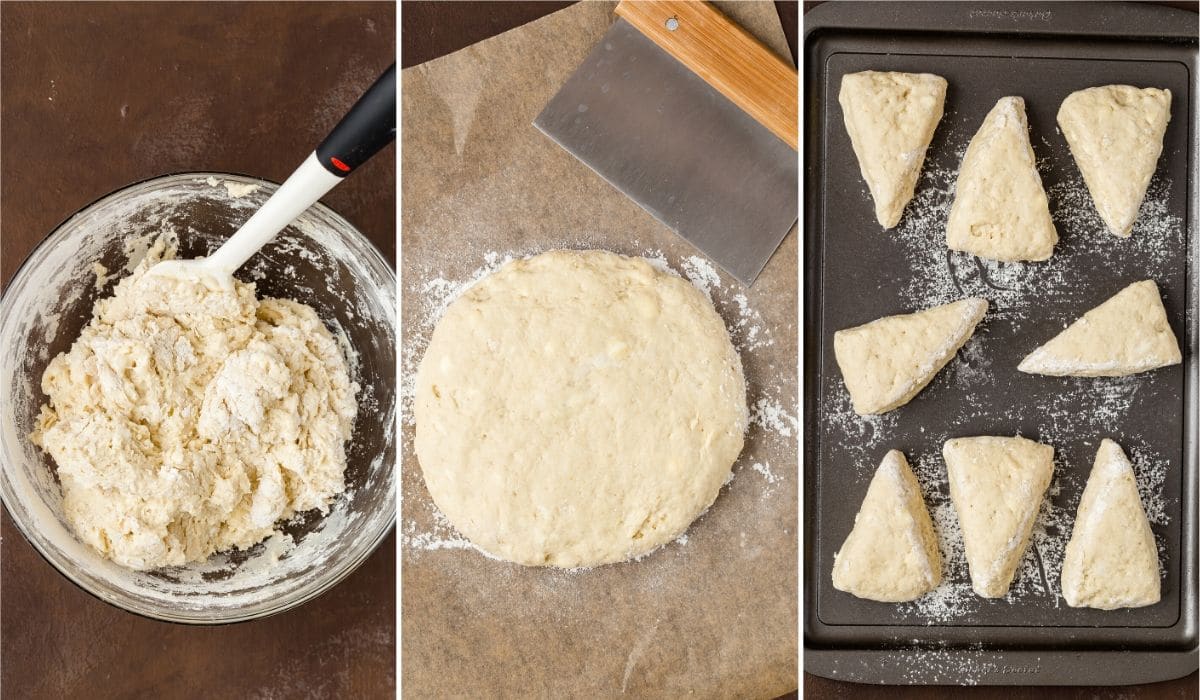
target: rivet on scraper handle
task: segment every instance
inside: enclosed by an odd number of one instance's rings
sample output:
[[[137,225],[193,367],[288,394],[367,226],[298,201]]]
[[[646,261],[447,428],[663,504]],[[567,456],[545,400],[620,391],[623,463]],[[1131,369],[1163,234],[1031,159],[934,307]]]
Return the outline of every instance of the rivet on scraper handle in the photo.
[[[796,71],[762,44],[707,3],[694,0],[622,0],[614,11],[663,49],[795,150],[798,143],[798,83]]]
[[[622,2],[616,20],[533,122],[538,129],[657,219],[747,286],[753,283],[797,220],[799,159],[795,148],[798,82],[794,70],[706,4],[695,2]]]

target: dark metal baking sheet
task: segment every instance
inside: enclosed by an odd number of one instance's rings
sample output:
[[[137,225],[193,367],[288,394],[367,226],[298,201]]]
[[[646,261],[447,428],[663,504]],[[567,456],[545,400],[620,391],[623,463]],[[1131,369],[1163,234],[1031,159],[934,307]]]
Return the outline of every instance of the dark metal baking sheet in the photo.
[[[1195,81],[1196,15],[1156,6],[944,3],[827,3],[806,15],[805,358],[805,670],[821,675],[870,683],[1134,683],[1175,678],[1196,669],[1196,539],[1197,277]],[[1037,267],[1021,283],[1050,289],[1043,308],[1016,315],[994,307],[982,324],[974,361],[1003,376],[968,393],[954,384],[954,362],[922,393],[886,421],[857,424],[830,413],[844,389],[832,352],[833,331],[924,306],[914,292],[911,239],[879,229],[842,121],[836,94],[843,74],[868,69],[938,73],[950,82],[945,115],[934,137],[918,189],[952,186],[962,150],[996,100],[1005,95],[1024,96],[1035,150],[1060,236],[1053,277]],[[831,588],[832,556],[848,533],[870,477],[887,448],[902,449],[911,461],[940,459],[941,440],[947,436],[1019,433],[1056,446],[1056,479],[1051,504],[1073,514],[1100,439],[1109,436],[1125,446],[1143,446],[1163,460],[1161,498],[1166,518],[1155,526],[1163,569],[1163,601],[1147,608],[1107,612],[1066,607],[1053,574],[1011,600],[974,602],[965,614],[932,620],[914,606],[865,602]],[[1059,194],[1078,171],[1054,120],[1058,105],[1073,90],[1114,83],[1170,88],[1173,112],[1155,182],[1162,209],[1154,215],[1177,220],[1178,249],[1165,251],[1080,230],[1099,221],[1069,210],[1082,202]],[[1080,397],[1079,380],[1025,376],[1014,369],[1022,356],[1071,320],[1132,282],[1150,277],[1158,281],[1173,328],[1185,348],[1185,364],[1138,376],[1115,419],[1096,420],[1105,398],[1101,392],[1078,403],[1079,420],[1048,422],[1045,410],[1014,411],[1013,406],[1051,406],[1070,387]],[[963,259],[947,255],[931,264],[964,267]],[[884,429],[887,439],[872,436],[872,450],[863,449],[863,436]],[[948,270],[951,276],[981,275],[983,268]],[[1111,243],[1123,253],[1098,255],[1095,247]],[[1047,534],[1066,540],[1070,522],[1062,532]],[[965,580],[964,570],[946,573]]]

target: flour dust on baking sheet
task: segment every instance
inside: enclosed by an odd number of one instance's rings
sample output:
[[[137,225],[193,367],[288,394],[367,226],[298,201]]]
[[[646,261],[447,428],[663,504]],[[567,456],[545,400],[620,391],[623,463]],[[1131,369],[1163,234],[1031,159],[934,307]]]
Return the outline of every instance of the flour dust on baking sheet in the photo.
[[[956,396],[951,412],[937,427],[918,426],[919,439],[906,453],[919,480],[937,530],[944,561],[944,583],[921,599],[895,606],[896,618],[926,625],[971,623],[982,610],[996,610],[996,603],[977,597],[971,587],[959,521],[950,498],[941,447],[947,439],[965,434],[961,426],[986,426],[989,434],[1011,434],[1029,416],[1036,425],[1036,435],[1024,435],[1057,447],[1054,475],[1012,585],[1002,602],[1054,609],[1065,608],[1059,578],[1078,503],[1094,453],[1102,438],[1119,435],[1146,398],[1164,390],[1151,376],[1040,378],[1054,389],[1037,393],[1034,401],[996,401],[1016,367],[1004,357],[1030,351],[1051,337],[1028,326],[1053,314],[1060,329],[1075,319],[1068,309],[1087,310],[1123,287],[1123,282],[1097,289],[1094,269],[1120,269],[1120,261],[1134,257],[1151,270],[1146,279],[1169,274],[1185,246],[1183,220],[1169,207],[1172,182],[1160,174],[1152,179],[1130,238],[1117,238],[1106,229],[1077,170],[1061,181],[1048,181],[1047,193],[1060,238],[1053,257],[1042,263],[1004,263],[946,249],[944,226],[954,197],[956,167],[927,167],[897,229],[879,235],[895,236],[905,252],[899,302],[904,309],[920,309],[972,296],[986,297],[991,307],[974,335],[924,390],[928,396]],[[904,409],[863,417],[854,412],[839,374],[826,373],[821,407],[824,436],[836,436],[854,482],[864,488],[881,456],[895,445]],[[1166,554],[1165,536],[1178,500],[1168,498],[1164,487],[1172,461],[1149,441],[1131,434],[1119,439],[1134,465],[1143,504],[1152,525],[1161,556]],[[1069,463],[1060,449],[1069,445],[1074,455]],[[1045,158],[1038,160],[1044,175],[1048,164]],[[953,153],[961,161],[965,146]]]

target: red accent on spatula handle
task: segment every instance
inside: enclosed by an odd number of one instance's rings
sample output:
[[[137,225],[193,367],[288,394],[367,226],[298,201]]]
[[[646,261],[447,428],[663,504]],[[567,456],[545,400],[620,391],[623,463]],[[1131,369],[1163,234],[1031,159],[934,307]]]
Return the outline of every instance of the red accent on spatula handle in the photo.
[[[315,150],[322,166],[329,172],[343,178],[377,152],[395,139],[396,125],[396,95],[397,85],[394,63],[363,95]]]

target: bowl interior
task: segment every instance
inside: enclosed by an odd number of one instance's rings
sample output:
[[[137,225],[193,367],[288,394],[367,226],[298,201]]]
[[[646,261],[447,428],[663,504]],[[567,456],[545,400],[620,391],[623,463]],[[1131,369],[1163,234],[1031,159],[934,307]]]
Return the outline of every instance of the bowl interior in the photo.
[[[176,242],[182,259],[208,255],[227,238],[277,189],[275,184],[230,174],[188,173],[142,182],[103,198],[62,224],[29,256],[3,295],[0,341],[5,349],[0,368],[6,380],[0,418],[0,495],[21,532],[59,570],[88,591],[116,605],[141,614],[173,621],[211,623],[251,619],[292,607],[326,590],[364,560],[389,530],[395,518],[395,278],[391,267],[357,230],[322,204],[309,209],[237,273],[239,279],[256,284],[258,297],[285,297],[311,305],[335,334],[344,334],[353,380],[359,384],[359,409],[348,451],[346,489],[326,516],[311,510],[280,527],[282,533],[245,551],[219,553],[203,563],[138,573],[109,562],[75,539],[61,515],[61,499],[52,460],[27,439],[45,398],[40,379],[50,359],[69,348],[89,319],[95,300],[107,296],[160,235]],[[259,186],[254,192],[235,198],[225,183]],[[110,272],[97,277],[96,262]]]

